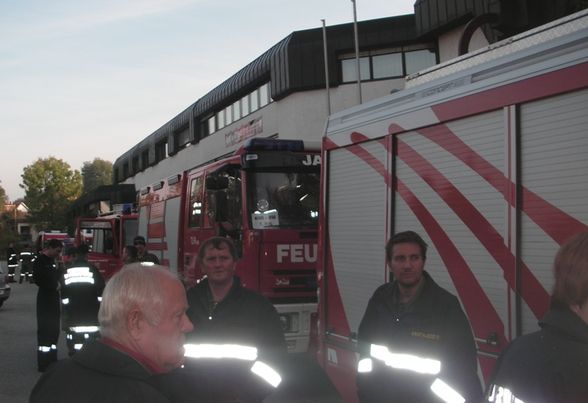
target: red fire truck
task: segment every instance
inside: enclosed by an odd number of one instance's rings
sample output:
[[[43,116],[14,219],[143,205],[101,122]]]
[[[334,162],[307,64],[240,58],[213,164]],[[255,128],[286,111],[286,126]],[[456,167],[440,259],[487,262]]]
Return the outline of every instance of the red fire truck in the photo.
[[[356,401],[357,330],[371,294],[390,278],[385,259],[384,245],[393,233],[411,229],[421,234],[430,246],[426,266],[435,281],[458,297],[469,319],[478,348],[479,376],[486,381],[497,357],[511,339],[537,329],[537,322],[547,310],[552,283],[551,265],[557,248],[572,235],[588,229],[588,137],[585,132],[588,124],[588,12],[581,12],[432,68],[407,79],[407,89],[330,116],[323,141],[323,188],[319,245],[319,310],[320,362],[347,402]]]
[[[197,261],[197,254],[200,243],[213,235],[228,236],[236,243],[240,256],[236,271],[244,286],[259,291],[274,303],[281,317],[290,351],[295,352],[305,351],[308,347],[312,315],[316,312],[316,271],[320,156],[318,144],[314,147],[302,141],[253,138],[230,156],[209,162],[189,170],[167,177],[140,189],[138,234],[146,236],[148,250],[158,256],[162,263],[176,269],[186,283],[192,283],[201,276]]]
[[[138,214],[132,211],[132,204],[124,205],[114,206],[114,211],[95,217],[82,217],[77,219],[75,239],[77,245],[88,244],[90,251],[88,255],[88,260],[96,266],[106,281],[108,279],[122,267],[122,253],[125,245],[132,245],[133,239],[137,234],[138,220]]]

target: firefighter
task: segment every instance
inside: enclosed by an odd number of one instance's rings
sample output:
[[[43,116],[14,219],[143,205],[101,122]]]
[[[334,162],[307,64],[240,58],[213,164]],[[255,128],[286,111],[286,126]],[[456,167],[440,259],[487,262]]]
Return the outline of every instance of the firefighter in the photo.
[[[582,403],[588,400],[588,231],[575,236],[561,247],[555,258],[553,267],[555,280],[550,309],[539,323],[540,330],[514,340],[505,350],[499,359],[487,391],[486,401],[500,403],[521,402],[553,402]]]
[[[251,381],[252,366],[259,361],[279,374],[287,349],[279,317],[273,305],[263,296],[242,286],[235,274],[237,259],[237,251],[230,238],[212,237],[202,243],[199,250],[198,259],[202,272],[207,276],[187,293],[189,309],[187,313],[194,326],[194,330],[187,337],[188,342],[195,351],[201,351],[203,346],[232,345],[236,350],[255,351],[255,360],[246,363],[230,355],[220,361],[210,362],[200,361],[206,357],[198,357],[199,361],[189,360],[187,367],[203,367],[210,375],[210,385],[212,389],[234,398],[226,401],[240,401],[255,402],[260,401],[274,390],[274,386],[256,377]],[[232,374],[231,386],[226,384],[224,374]]]
[[[36,306],[37,316],[37,335],[38,345],[37,360],[39,372],[44,372],[50,364],[57,360],[57,346],[60,330],[60,299],[59,295],[60,281],[59,283],[60,275],[55,260],[60,254],[63,248],[63,243],[59,240],[51,238],[40,252],[33,265],[33,279],[39,288],[38,290]]]
[[[104,280],[96,267],[87,261],[88,247],[84,244],[74,248],[72,259],[68,262],[67,267],[61,278],[62,327],[65,332],[69,355],[73,355],[76,351],[81,349],[85,342],[96,339],[98,335],[98,313],[102,292],[104,288]]]
[[[153,254],[148,252],[146,248],[146,241],[144,237],[139,235],[135,237],[133,241],[133,245],[137,250],[137,257],[138,261],[143,262],[150,262],[154,264],[159,264],[159,259]]]
[[[35,259],[33,253],[29,251],[24,251],[19,254],[20,267],[19,284],[22,284],[23,280],[31,281],[30,277],[32,270],[32,265]]]
[[[7,255],[8,277],[8,282],[15,282],[14,278],[16,270],[18,267],[18,258],[16,250],[14,249],[14,245],[11,243],[7,249]]]
[[[452,396],[458,401],[479,402],[482,393],[477,371],[476,349],[470,326],[457,298],[436,284],[428,273],[424,271],[427,245],[419,235],[411,231],[395,234],[386,244],[386,261],[395,280],[378,288],[370,299],[364,315],[359,326],[358,341],[360,352],[357,381],[359,400],[365,402],[438,402]]]

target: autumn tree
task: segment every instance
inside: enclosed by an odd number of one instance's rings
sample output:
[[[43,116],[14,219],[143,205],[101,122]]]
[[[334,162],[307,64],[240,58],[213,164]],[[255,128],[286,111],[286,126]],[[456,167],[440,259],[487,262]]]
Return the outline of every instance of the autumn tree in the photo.
[[[20,185],[25,191],[24,200],[29,209],[30,220],[40,230],[64,230],[69,226],[67,211],[73,201],[81,195],[82,186],[81,173],[77,170],[72,170],[68,164],[62,160],[54,157],[39,159],[32,164],[25,167],[21,176],[24,183]]]
[[[89,192],[102,185],[108,185],[112,184],[113,167],[111,162],[103,160],[99,158],[95,158],[92,162],[86,161],[81,169],[81,171],[83,182],[83,193]]]
[[[2,212],[4,211],[4,207],[6,203],[7,199],[6,193],[4,188],[0,185],[0,212]]]

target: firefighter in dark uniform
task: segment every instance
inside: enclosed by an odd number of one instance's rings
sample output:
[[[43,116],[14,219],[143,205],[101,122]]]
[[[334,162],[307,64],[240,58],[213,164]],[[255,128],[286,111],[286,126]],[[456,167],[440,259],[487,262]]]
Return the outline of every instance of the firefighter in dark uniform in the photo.
[[[51,239],[40,252],[33,265],[33,277],[34,281],[38,286],[37,302],[36,307],[37,311],[38,369],[40,372],[44,372],[50,364],[57,360],[57,346],[60,330],[60,299],[59,295],[60,281],[60,275],[55,260],[60,254],[63,248],[63,243],[59,240]]]
[[[62,328],[65,332],[69,355],[73,355],[76,351],[81,349],[85,342],[96,339],[99,335],[98,314],[102,292],[104,288],[104,280],[96,267],[87,261],[88,246],[84,244],[73,249],[73,257],[63,273],[61,280]]]
[[[15,280],[14,281],[15,272],[18,266],[18,258],[17,253],[13,246],[13,244],[10,244],[7,250],[7,255],[8,277],[8,281],[10,282],[14,282]]]
[[[553,290],[550,309],[539,323],[541,330],[517,338],[505,349],[497,363],[486,394],[486,401],[500,403],[512,402],[571,403],[581,403],[588,402],[588,231],[574,237],[561,247],[555,258],[554,266],[555,284]]]
[[[24,251],[19,254],[19,259],[21,267],[19,278],[19,285],[25,280],[31,283],[32,270],[32,266],[34,262],[35,258],[34,254],[29,251]]]
[[[234,245],[229,238],[213,237],[201,243],[198,258],[202,271],[207,277],[187,292],[188,306],[187,314],[194,325],[194,330],[186,336],[186,357],[183,368],[176,370],[171,376],[176,378],[178,384],[188,385],[197,379],[207,385],[219,402],[261,402],[265,397],[274,392],[281,382],[281,366],[287,353],[286,345],[279,317],[273,305],[263,296],[242,286],[234,274],[237,260],[237,253]],[[182,388],[172,388],[176,393],[172,400],[179,402],[190,402],[192,391],[187,387]],[[255,372],[257,368],[264,368],[263,372]]]
[[[482,392],[477,372],[476,348],[470,326],[457,298],[436,284],[428,273],[424,271],[427,245],[419,235],[411,231],[395,234],[386,244],[386,260],[395,281],[383,285],[376,290],[369,302],[359,327],[358,338],[360,353],[357,381],[359,401],[364,402],[440,402],[448,395],[440,399],[440,389],[469,402],[479,402]]]

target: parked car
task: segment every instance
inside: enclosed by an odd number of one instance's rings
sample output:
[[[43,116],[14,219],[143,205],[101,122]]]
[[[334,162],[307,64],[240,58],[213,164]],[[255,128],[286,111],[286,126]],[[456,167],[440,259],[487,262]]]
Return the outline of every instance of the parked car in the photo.
[[[5,300],[6,301],[10,296],[11,290],[11,288],[8,281],[8,275],[7,270],[0,266],[0,308],[3,304]]]

